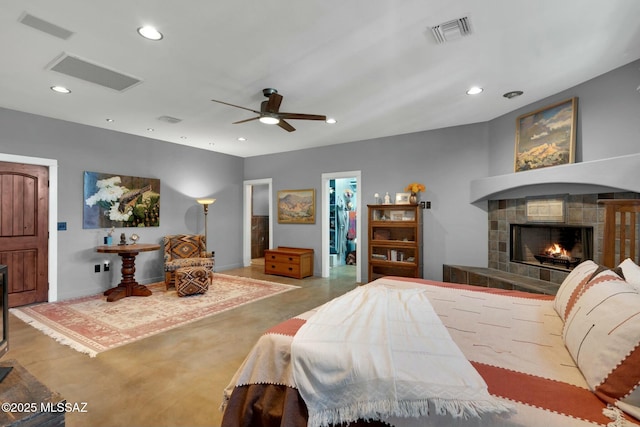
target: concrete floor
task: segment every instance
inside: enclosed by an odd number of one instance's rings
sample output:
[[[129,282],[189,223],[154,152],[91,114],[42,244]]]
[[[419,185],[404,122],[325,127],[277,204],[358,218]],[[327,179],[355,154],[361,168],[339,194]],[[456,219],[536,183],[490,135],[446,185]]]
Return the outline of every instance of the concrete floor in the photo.
[[[263,266],[258,264],[250,267],[224,271],[228,274],[297,285],[301,288],[252,303],[152,337],[102,353],[93,359],[58,343],[10,314],[10,351],[2,360],[15,359],[33,375],[52,390],[58,392],[70,403],[86,403],[86,413],[67,413],[66,426],[130,426],[219,426],[222,414],[219,410],[223,390],[261,333],[273,325],[319,305],[356,287],[354,266],[332,267],[330,278],[312,277],[300,280],[263,274]]]

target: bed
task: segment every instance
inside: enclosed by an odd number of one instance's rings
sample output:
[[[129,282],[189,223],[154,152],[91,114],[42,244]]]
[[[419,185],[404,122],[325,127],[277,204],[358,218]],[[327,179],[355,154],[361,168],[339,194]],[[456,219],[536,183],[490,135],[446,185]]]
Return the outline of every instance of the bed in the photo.
[[[588,259],[573,269],[554,296],[398,277],[383,277],[269,329],[259,339],[224,391],[222,426],[388,426],[399,427],[432,426],[610,426],[640,425],[640,274],[636,259],[626,258],[610,269]]]

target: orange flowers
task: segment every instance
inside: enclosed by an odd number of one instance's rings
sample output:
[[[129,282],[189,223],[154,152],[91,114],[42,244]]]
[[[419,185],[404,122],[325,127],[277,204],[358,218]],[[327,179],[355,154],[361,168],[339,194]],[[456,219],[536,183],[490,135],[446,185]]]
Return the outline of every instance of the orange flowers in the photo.
[[[405,189],[405,191],[409,191],[413,193],[415,193],[424,192],[426,189],[424,185],[419,183],[413,182],[408,185]]]

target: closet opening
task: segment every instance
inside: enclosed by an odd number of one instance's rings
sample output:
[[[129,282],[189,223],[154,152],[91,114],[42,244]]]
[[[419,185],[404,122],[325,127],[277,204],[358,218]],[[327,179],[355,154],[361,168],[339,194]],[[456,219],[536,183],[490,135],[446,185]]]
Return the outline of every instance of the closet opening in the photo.
[[[356,178],[352,177],[348,178],[329,179],[329,251],[330,267],[349,265],[353,266],[357,265],[357,240],[359,236],[357,234],[357,190],[358,184]]]

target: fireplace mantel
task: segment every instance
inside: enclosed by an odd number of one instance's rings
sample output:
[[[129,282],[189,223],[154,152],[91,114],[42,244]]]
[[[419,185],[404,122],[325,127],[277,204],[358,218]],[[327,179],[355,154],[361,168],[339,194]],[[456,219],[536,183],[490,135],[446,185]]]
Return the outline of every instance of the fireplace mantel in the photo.
[[[629,155],[593,161],[570,164],[483,178],[471,181],[470,188],[470,202],[474,203],[488,200],[511,199],[532,196],[560,194],[580,194],[614,192],[627,191],[640,192],[640,153]]]

